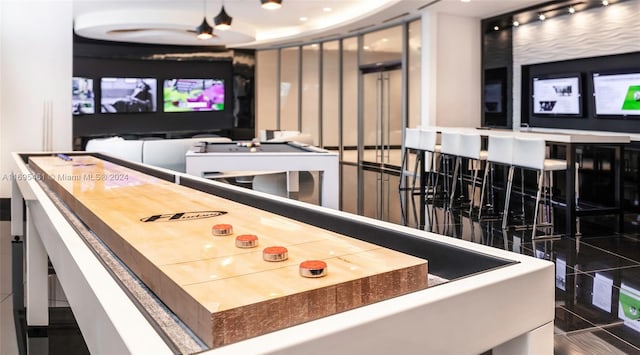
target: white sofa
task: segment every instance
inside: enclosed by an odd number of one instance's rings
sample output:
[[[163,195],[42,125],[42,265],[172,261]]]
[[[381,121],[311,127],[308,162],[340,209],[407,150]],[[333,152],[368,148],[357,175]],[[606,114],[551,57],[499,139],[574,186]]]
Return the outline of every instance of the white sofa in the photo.
[[[139,140],[125,140],[119,137],[109,137],[111,138],[93,139],[88,142],[85,149],[87,151],[105,153],[120,158],[141,163],[143,158],[142,155],[142,151],[143,141]]]
[[[93,139],[88,142],[85,149],[87,151],[105,153],[112,156],[136,162],[143,163],[176,171],[181,172],[186,172],[185,153],[198,142],[231,142],[230,138],[222,137],[209,137],[177,139],[139,140],[125,140],[120,137],[111,137],[109,138]]]

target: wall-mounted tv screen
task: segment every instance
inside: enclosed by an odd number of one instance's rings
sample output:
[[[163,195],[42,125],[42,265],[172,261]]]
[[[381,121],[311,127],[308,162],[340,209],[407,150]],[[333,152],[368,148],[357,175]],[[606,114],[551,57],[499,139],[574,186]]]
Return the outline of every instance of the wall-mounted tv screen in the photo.
[[[636,73],[612,74],[593,73],[593,81],[595,104],[595,110],[596,116],[625,116],[629,115],[636,116],[640,116],[640,72]]]
[[[484,86],[484,113],[503,113],[503,83],[500,81],[487,81]]]
[[[579,74],[574,76],[539,78],[533,77],[532,88],[532,111],[534,115],[542,115],[577,116],[582,115],[581,86],[581,82]]]
[[[181,112],[204,111],[220,111],[224,110],[225,93],[224,80],[218,79],[169,79],[164,81],[163,102],[164,100],[164,112]]]
[[[72,77],[72,111],[73,115],[91,114],[95,113],[95,97],[93,87],[93,79],[81,77]]]
[[[101,112],[106,113],[152,112],[156,112],[157,83],[156,79],[150,78],[125,78],[105,77],[101,79]]]

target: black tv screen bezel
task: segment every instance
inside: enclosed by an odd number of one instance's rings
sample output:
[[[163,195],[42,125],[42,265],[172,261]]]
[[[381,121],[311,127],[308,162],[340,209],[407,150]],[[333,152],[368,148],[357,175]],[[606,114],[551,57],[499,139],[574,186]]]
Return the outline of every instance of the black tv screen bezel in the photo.
[[[529,83],[529,90],[530,94],[529,101],[530,109],[529,109],[531,117],[542,118],[584,118],[585,109],[584,106],[585,100],[583,99],[584,95],[584,83],[583,74],[579,72],[571,72],[569,73],[563,73],[540,75],[532,76]],[[534,82],[538,80],[572,79],[573,78],[578,78],[578,113],[538,113],[534,111],[535,101]]]
[[[506,108],[507,110],[506,101],[506,84],[504,80],[496,79],[491,80],[486,80],[484,84],[483,91],[484,89],[483,98],[483,108],[485,115],[490,116],[501,117],[506,115]],[[500,101],[497,107],[498,111],[492,111],[487,109],[487,99],[486,90],[489,85],[499,85],[499,89]]]
[[[158,81],[162,95],[158,95],[161,108],[161,112],[168,114],[191,113],[198,113],[205,112],[203,113],[222,112],[228,110],[227,103],[227,85],[231,85],[224,78],[220,77],[216,78],[210,77],[206,78],[202,77],[177,77],[173,78],[167,78],[159,79]],[[224,95],[224,99],[223,104],[224,108],[221,110],[216,110],[212,109],[206,110],[193,110],[173,111],[169,111],[165,110],[165,94],[164,90],[165,88],[166,82],[171,80],[207,80],[220,81],[223,83]]]
[[[93,78],[89,76],[74,75],[73,77],[72,75],[72,91],[73,89],[73,80],[76,79],[81,79],[90,80],[91,82],[91,91],[92,95],[93,95],[91,99],[93,102],[93,112],[91,113],[81,113],[83,112],[75,113],[73,110],[73,91],[72,94],[72,116],[83,116],[94,115],[98,113],[99,113],[97,104],[96,89],[96,80]]]
[[[595,81],[594,79],[596,74],[601,75],[609,76],[614,75],[631,75],[635,74],[640,75],[640,68],[632,68],[630,69],[617,70],[601,71],[591,71],[590,74],[591,85],[592,89],[591,98],[593,106],[593,117],[599,119],[610,119],[633,120],[640,120],[640,111],[637,115],[629,114],[598,114],[598,108],[596,100],[596,92]]]
[[[99,78],[99,89],[100,94],[99,101],[99,109],[96,113],[109,116],[112,115],[127,115],[132,114],[136,115],[143,114],[152,114],[160,112],[158,104],[159,94],[158,82],[159,82],[158,78],[150,76],[103,76]],[[124,79],[147,80],[152,80],[155,82],[153,87],[155,92],[152,102],[154,106],[154,109],[149,111],[129,112],[103,112],[102,109],[104,97],[104,89],[103,84],[105,79]]]

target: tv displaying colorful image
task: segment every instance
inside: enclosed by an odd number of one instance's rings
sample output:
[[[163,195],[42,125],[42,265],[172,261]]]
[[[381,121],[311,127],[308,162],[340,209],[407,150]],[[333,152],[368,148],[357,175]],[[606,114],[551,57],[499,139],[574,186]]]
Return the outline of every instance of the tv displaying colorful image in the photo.
[[[216,79],[169,79],[164,81],[164,90],[163,94],[164,106],[164,112],[182,112],[205,111],[220,111],[224,110],[225,89],[224,84],[224,80]]]
[[[573,76],[554,78],[533,78],[532,96],[533,100],[532,110],[534,115],[581,115],[582,111],[580,85],[580,76]]]
[[[595,105],[595,111],[597,116],[628,116],[626,115],[640,116],[640,73],[610,74],[593,73],[593,78]]]
[[[81,77],[72,77],[72,111],[73,115],[91,114],[95,113],[95,98],[93,88],[93,79]]]
[[[106,77],[101,79],[101,113],[119,113],[142,112],[156,112],[157,83],[156,79],[150,78],[118,78]]]

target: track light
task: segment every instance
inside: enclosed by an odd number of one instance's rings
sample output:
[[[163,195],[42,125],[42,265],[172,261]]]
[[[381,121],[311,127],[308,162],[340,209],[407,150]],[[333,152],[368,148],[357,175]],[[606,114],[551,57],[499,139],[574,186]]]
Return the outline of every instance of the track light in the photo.
[[[263,8],[271,10],[278,9],[282,6],[282,0],[261,0],[261,5]]]
[[[206,17],[205,17],[200,25],[196,28],[197,38],[201,40],[205,40],[210,39],[213,37],[213,29],[208,23]]]
[[[233,18],[227,14],[225,10],[224,5],[222,5],[222,7],[218,15],[214,17],[214,26],[216,29],[223,30],[227,30],[231,28],[231,25]]]

